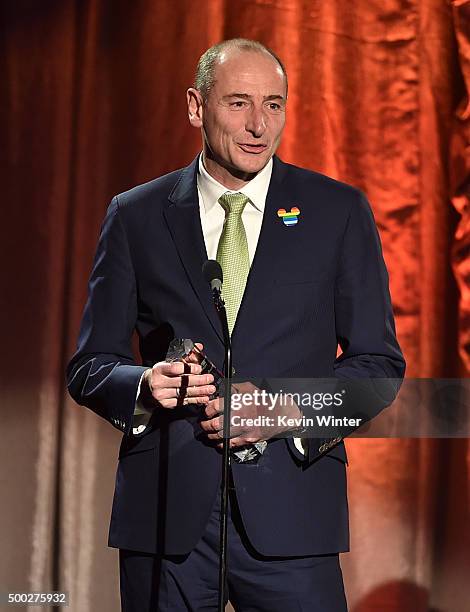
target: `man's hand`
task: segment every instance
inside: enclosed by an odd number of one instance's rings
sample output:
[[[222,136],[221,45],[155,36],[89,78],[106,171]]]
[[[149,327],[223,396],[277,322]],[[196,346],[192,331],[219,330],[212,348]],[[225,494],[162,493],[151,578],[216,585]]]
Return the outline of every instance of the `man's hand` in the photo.
[[[144,372],[141,387],[141,397],[147,408],[153,409],[157,406],[170,409],[190,404],[208,404],[211,395],[216,392],[216,387],[211,384],[214,380],[213,374],[201,374],[202,369],[197,360],[196,356],[191,355],[185,362],[181,361],[169,363],[165,362],[159,362]],[[202,344],[195,345],[202,351]]]
[[[303,415],[296,404],[289,397],[289,401],[278,402],[273,406],[253,401],[242,403],[239,409],[231,411],[230,448],[237,448],[263,440],[267,440],[280,434],[288,431],[292,428],[278,423],[278,416],[286,416],[290,418],[298,418]],[[207,434],[208,439],[219,442],[216,447],[221,448],[223,444],[221,440],[223,436],[223,398],[219,397],[210,401],[205,409],[207,420],[201,422],[200,426]],[[250,382],[236,384],[232,386],[232,393],[247,394],[255,398],[254,391],[261,391]],[[258,425],[248,425],[246,419],[257,419]]]

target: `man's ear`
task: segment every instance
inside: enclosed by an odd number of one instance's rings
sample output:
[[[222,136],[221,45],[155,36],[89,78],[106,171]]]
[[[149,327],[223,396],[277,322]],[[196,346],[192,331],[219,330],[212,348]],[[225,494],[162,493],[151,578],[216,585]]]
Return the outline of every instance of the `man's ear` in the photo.
[[[202,128],[203,105],[203,101],[202,96],[199,91],[194,88],[189,88],[187,91],[187,97],[188,111],[189,121],[192,126],[198,128]]]

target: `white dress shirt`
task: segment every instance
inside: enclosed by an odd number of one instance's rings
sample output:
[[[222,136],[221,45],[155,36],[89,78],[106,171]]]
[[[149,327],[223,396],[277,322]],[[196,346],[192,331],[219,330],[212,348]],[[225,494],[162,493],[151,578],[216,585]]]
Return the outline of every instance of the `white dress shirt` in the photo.
[[[246,234],[251,265],[256,250],[262,222],[266,199],[272,172],[272,158],[268,163],[256,176],[243,187],[238,190],[230,190],[211,177],[203,165],[202,154],[199,158],[199,165],[197,181],[200,218],[208,259],[216,259],[218,243],[222,232],[225,218],[225,212],[218,200],[224,193],[241,193],[250,198],[243,210],[242,219]]]

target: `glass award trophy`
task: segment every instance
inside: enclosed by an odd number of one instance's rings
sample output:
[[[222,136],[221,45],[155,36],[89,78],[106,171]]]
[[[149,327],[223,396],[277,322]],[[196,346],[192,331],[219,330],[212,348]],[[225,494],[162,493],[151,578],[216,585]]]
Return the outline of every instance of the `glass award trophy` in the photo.
[[[167,351],[165,361],[171,362],[181,361],[186,362],[192,353],[197,358],[197,362],[202,366],[202,374],[212,374],[214,378],[214,382],[213,383],[216,388],[216,391],[211,398],[212,399],[218,396],[219,388],[224,376],[222,372],[213,364],[201,350],[199,350],[191,339],[182,339],[174,338],[171,342]]]
[[[218,396],[220,387],[224,377],[223,373],[213,364],[203,351],[198,348],[191,339],[184,339],[175,338],[171,342],[167,351],[165,360],[168,362],[182,361],[186,363],[191,354],[196,357],[199,364],[201,365],[203,374],[212,374],[214,378],[214,384],[216,391],[211,398],[212,399]],[[242,462],[253,461],[259,458],[263,453],[267,445],[267,441],[260,441],[253,444],[250,444],[243,448],[232,451],[232,456],[236,462]]]

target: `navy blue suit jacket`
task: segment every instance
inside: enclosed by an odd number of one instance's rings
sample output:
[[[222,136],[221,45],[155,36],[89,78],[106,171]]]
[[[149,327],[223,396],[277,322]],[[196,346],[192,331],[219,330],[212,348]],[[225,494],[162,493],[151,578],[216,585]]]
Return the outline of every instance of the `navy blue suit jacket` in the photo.
[[[72,397],[123,431],[109,537],[110,546],[149,552],[185,554],[195,546],[205,527],[220,484],[221,453],[197,437],[197,414],[201,409],[156,410],[146,435],[134,437],[131,429],[138,383],[144,369],[163,359],[172,337],[189,338],[202,342],[209,357],[222,369],[224,352],[220,324],[201,267],[207,258],[199,215],[196,159],[188,166],[115,197],[109,207],[99,241],[76,353],[68,366],[68,386]],[[234,365],[238,376],[250,378],[314,377],[351,379],[358,377],[402,378],[406,366],[396,338],[386,270],[374,218],[361,191],[317,173],[289,165],[275,157],[259,241],[232,337]],[[250,542],[261,554],[279,556],[325,554],[349,549],[346,485],[346,456],[343,443],[320,449],[318,440],[310,439],[308,455],[302,461],[293,450],[291,440],[273,439],[257,464],[233,464],[233,476],[242,517]],[[286,227],[277,214],[279,207],[289,210],[296,205],[301,211],[298,224]],[[134,364],[131,341],[134,328],[138,333],[143,366]],[[336,359],[338,342],[344,353]]]

